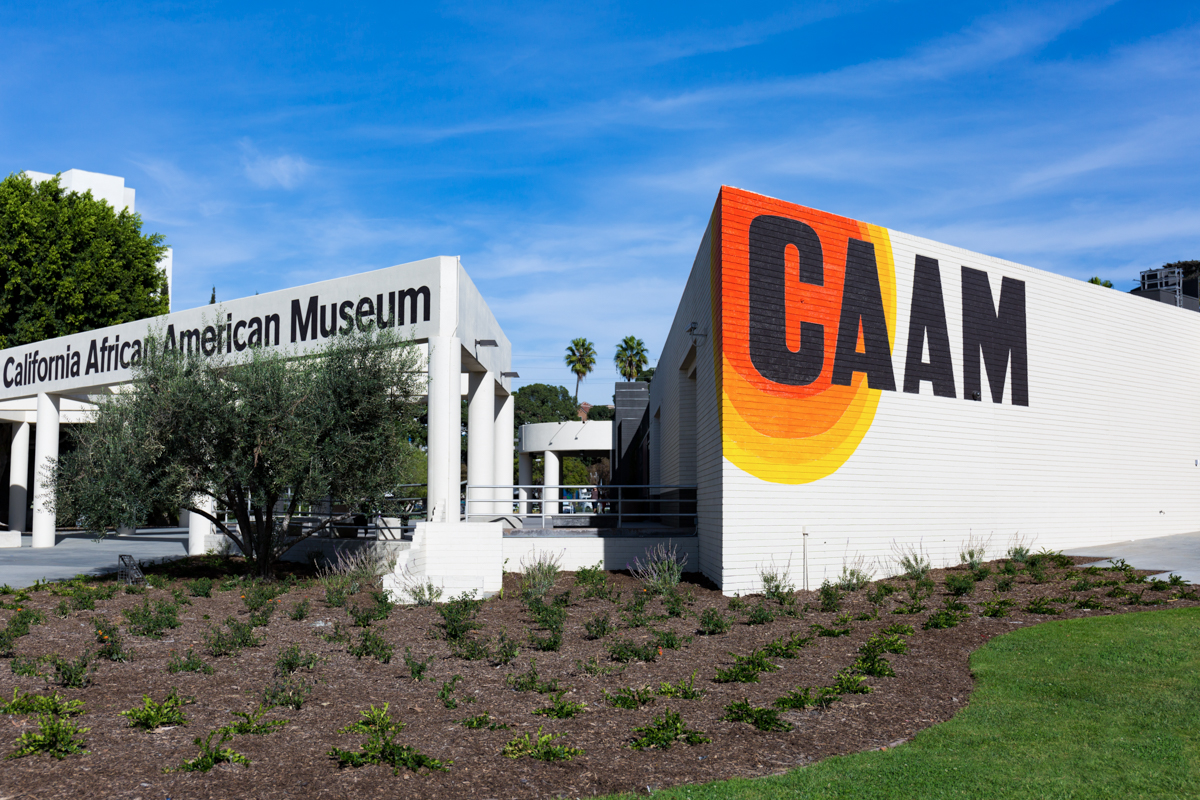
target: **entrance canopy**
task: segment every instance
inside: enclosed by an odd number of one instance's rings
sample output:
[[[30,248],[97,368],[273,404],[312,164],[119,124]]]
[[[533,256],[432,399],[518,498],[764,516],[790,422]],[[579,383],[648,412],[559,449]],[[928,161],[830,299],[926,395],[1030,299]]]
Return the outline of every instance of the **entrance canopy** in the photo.
[[[468,447],[472,482],[511,485],[513,457],[513,403],[510,392],[511,345],[457,257],[439,257],[24,345],[0,351],[0,419],[13,423],[9,529],[24,530],[29,424],[35,423],[35,475],[58,456],[58,433],[60,422],[85,422],[98,399],[132,380],[132,372],[153,333],[161,346],[212,356],[219,351],[232,358],[254,346],[277,348],[296,356],[319,351],[330,338],[370,324],[397,330],[423,347],[428,371],[428,505],[431,521],[458,521],[460,473],[460,401],[465,392],[471,399]],[[40,480],[34,480],[33,546],[54,545],[54,514],[46,510]]]

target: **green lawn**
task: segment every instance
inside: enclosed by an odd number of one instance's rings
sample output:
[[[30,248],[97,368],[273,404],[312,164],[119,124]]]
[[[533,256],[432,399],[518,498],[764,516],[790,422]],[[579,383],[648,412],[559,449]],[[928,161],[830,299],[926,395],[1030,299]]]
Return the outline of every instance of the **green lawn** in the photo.
[[[680,787],[656,793],[655,797],[730,800],[737,798],[1044,798],[1200,798],[1200,609],[1190,608],[1045,623],[993,639],[970,658],[979,683],[968,707],[951,721],[924,731],[896,750],[832,758],[779,777]]]

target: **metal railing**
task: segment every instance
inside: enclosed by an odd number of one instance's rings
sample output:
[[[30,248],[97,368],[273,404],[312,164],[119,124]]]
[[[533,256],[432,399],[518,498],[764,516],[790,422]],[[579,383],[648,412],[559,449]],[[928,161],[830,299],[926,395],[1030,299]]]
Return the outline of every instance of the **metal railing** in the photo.
[[[367,513],[354,513],[348,504],[329,498],[301,505],[291,518],[288,530],[289,536],[303,538],[329,518],[350,516],[350,519],[330,524],[323,533],[331,537],[347,539],[359,538],[380,539],[410,539],[418,521],[424,521],[427,512],[424,495],[388,497],[382,506]],[[281,524],[290,504],[290,496],[279,499],[273,509],[273,517]],[[218,515],[231,529],[236,530],[238,525],[236,518],[229,509],[219,508]],[[427,484],[410,484],[396,487],[397,492],[422,488]]]
[[[567,517],[588,516],[594,524],[586,527],[609,527],[614,523],[618,527],[637,522],[655,522],[671,527],[689,527],[695,525],[696,505],[696,485],[628,485],[588,486],[558,485],[468,485],[465,490],[464,513],[467,521],[513,516],[524,520],[538,520],[542,528],[553,527],[556,519]],[[578,527],[578,525],[561,525],[558,527]]]

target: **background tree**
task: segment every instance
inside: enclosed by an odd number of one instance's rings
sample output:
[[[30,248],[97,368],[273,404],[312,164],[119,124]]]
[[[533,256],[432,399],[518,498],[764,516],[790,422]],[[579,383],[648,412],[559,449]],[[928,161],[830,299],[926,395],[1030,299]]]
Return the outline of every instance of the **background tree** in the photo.
[[[648,357],[646,348],[643,341],[634,336],[626,336],[616,350],[614,361],[619,373],[628,381],[636,381],[641,370],[648,365]]]
[[[581,381],[593,371],[596,361],[596,352],[592,343],[585,338],[575,338],[566,349],[565,362],[577,379],[577,383],[574,398],[578,403],[578,392]]]
[[[514,414],[516,426],[535,423],[578,420],[578,407],[565,387],[542,384],[530,384],[515,390],[514,395]]]
[[[146,360],[137,366],[129,390],[100,403],[92,425],[69,426],[75,448],[62,457],[47,480],[53,486],[59,520],[75,522],[102,536],[108,527],[141,525],[152,507],[164,503],[206,516],[250,558],[258,575],[269,575],[276,560],[299,541],[355,514],[377,512],[387,506],[387,495],[422,470],[424,455],[409,442],[412,408],[423,385],[416,350],[387,330],[338,336],[318,356],[299,358],[288,351],[255,349],[239,364],[234,356],[185,354],[148,342]],[[347,504],[349,512],[325,520],[304,534],[290,528],[292,518],[308,504],[327,498]],[[236,531],[200,506],[208,496],[235,514]]]
[[[0,349],[168,313],[166,274],[157,265],[166,251],[161,234],[141,235],[141,217],[128,211],[117,212],[105,202],[61,189],[57,177],[35,184],[25,175],[10,175],[0,182]]]
[[[1114,288],[1111,281],[1104,279],[1102,280],[1099,276],[1095,276],[1086,281],[1090,284],[1101,286],[1107,288]]]
[[[615,419],[615,409],[604,405],[594,405],[589,408],[587,417],[589,421],[610,421]]]

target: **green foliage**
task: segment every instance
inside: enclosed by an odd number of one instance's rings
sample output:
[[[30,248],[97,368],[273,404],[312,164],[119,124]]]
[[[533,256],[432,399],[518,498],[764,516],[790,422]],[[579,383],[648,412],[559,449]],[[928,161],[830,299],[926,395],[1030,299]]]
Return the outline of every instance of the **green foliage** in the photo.
[[[1093,610],[1097,610],[1105,608],[1105,606],[1099,599],[1094,596],[1090,596],[1078,601],[1073,606],[1078,609]]]
[[[898,547],[895,554],[895,562],[904,578],[908,580],[917,581],[925,578],[932,569],[932,565],[928,556],[918,548],[910,545],[906,547]]]
[[[791,731],[794,726],[780,719],[778,709],[754,707],[745,699],[724,706],[725,714],[720,718],[726,721],[747,723],[762,731],[779,731],[784,732]]]
[[[997,578],[995,585],[995,592],[1006,592],[1011,591],[1015,580],[1013,576],[1005,575],[1005,576]]]
[[[552,590],[560,574],[561,554],[544,551],[534,551],[528,559],[522,557],[521,588],[521,596],[526,599],[542,598]]]
[[[809,627],[820,637],[827,637],[834,638],[851,635],[851,626],[839,627],[827,627],[823,625],[814,623]]]
[[[1025,606],[1024,610],[1029,613],[1048,615],[1058,615],[1061,611],[1051,605],[1049,598],[1043,597],[1035,597]]]
[[[1006,551],[1006,555],[1008,559],[1016,564],[1022,564],[1027,562],[1031,554],[1030,548],[1025,543],[1018,541]]]
[[[195,703],[195,698],[190,696],[180,696],[173,687],[162,702],[156,702],[148,695],[143,695],[143,706],[120,712],[120,715],[129,718],[130,726],[149,731],[165,726],[179,726],[187,724],[187,718],[183,711],[184,706]]]
[[[312,687],[306,682],[290,677],[274,680],[264,688],[261,697],[261,704],[267,708],[286,707],[299,710],[311,695]]]
[[[91,728],[82,728],[67,718],[46,714],[38,714],[38,730],[21,734],[15,742],[14,751],[7,756],[9,760],[39,753],[45,753],[59,760],[73,754],[83,754],[88,752],[82,748],[86,743],[82,737]]]
[[[983,581],[992,574],[991,568],[986,566],[979,566],[971,570],[971,575],[977,583]]]
[[[172,602],[163,600],[151,602],[148,596],[143,598],[142,606],[122,611],[128,622],[127,628],[130,633],[152,639],[162,639],[167,630],[179,628],[180,624],[178,617],[178,606]]]
[[[219,728],[212,731],[205,737],[196,737],[193,741],[200,749],[200,754],[192,759],[186,760],[173,771],[184,772],[207,772],[220,763],[240,764],[248,767],[251,763],[249,758],[235,751],[231,748],[222,746],[233,736],[226,728]],[[213,738],[219,734],[220,737],[214,745]]]
[[[442,619],[443,634],[446,640],[452,642],[458,641],[472,631],[481,627],[475,620],[483,601],[475,599],[475,591],[464,592],[457,597],[442,605],[437,606],[437,610]]]
[[[557,693],[552,696],[550,705],[533,711],[532,714],[558,719],[568,719],[583,713],[586,709],[586,704],[567,701],[563,699],[566,690]]]
[[[289,675],[301,669],[314,669],[321,659],[315,653],[304,653],[299,645],[295,644],[279,651],[275,665],[275,671],[277,675],[284,676]]]
[[[515,424],[517,428],[526,424],[550,422],[578,421],[577,406],[570,393],[565,387],[542,384],[528,384],[517,389],[514,393],[514,410]]]
[[[705,690],[697,689],[694,684],[696,673],[695,671],[686,679],[681,679],[675,683],[661,682],[658,688],[654,690],[655,694],[662,697],[668,697],[689,700],[702,698],[706,694]]]
[[[119,628],[115,623],[101,617],[93,617],[90,622],[96,630],[95,639],[100,646],[96,654],[100,658],[116,662],[128,662],[131,658],[130,654],[125,650],[124,641]]]
[[[305,598],[293,605],[289,613],[289,618],[295,621],[303,621],[309,616],[311,604],[309,598]]]
[[[633,661],[651,662],[656,661],[661,649],[655,643],[636,644],[626,640],[618,640],[609,646],[608,650],[610,658],[615,661],[626,663]]]
[[[519,652],[519,646],[517,640],[507,634],[507,630],[502,629],[491,652],[491,659],[495,665],[507,665],[512,663],[516,658]]]
[[[607,573],[601,569],[601,562],[592,567],[584,567],[577,571],[575,577],[576,585],[583,588],[582,597],[586,599],[591,598],[597,598],[617,602],[621,593],[615,589],[615,584],[607,580]]]
[[[584,753],[582,749],[574,748],[564,745],[554,744],[553,740],[560,738],[562,734],[543,734],[541,725],[536,734],[526,734],[522,737],[514,738],[503,747],[502,754],[507,757],[515,759],[527,756],[547,762],[566,761]]]
[[[129,211],[118,212],[103,201],[62,189],[57,177],[34,184],[29,177],[13,174],[0,182],[0,270],[5,276],[4,290],[0,295],[0,349],[165,314],[168,310],[167,281],[158,264],[166,249],[161,234],[142,235],[140,216]]]
[[[411,679],[415,681],[423,680],[428,667],[436,660],[436,656],[430,656],[424,661],[413,656],[411,647],[406,647],[404,657],[405,663],[409,670]]]
[[[851,592],[858,591],[869,585],[871,576],[865,568],[844,565],[841,574],[835,584],[837,588],[845,592]]]
[[[251,347],[237,354],[190,352],[151,336],[127,390],[99,404],[92,424],[66,428],[71,441],[54,473],[59,518],[79,520],[85,529],[101,533],[112,525],[140,523],[154,507],[192,508],[198,497],[215,496],[237,521],[236,531],[218,522],[217,527],[246,554],[258,576],[270,576],[278,558],[304,538],[333,523],[332,517],[299,537],[291,519],[303,505],[332,495],[355,507],[387,508],[390,494],[425,458],[409,439],[417,417],[415,400],[422,387],[417,352],[393,330],[351,331],[326,340],[319,355],[299,360],[285,347]],[[284,513],[268,513],[282,500]]]
[[[683,742],[689,745],[695,745],[712,742],[711,738],[704,736],[702,732],[688,728],[679,714],[667,708],[662,714],[653,718],[649,725],[634,728],[634,734],[641,734],[630,743],[630,747],[637,750],[652,749],[668,750],[676,743]]]
[[[584,626],[587,634],[587,638],[593,640],[599,639],[615,631],[616,627],[611,621],[609,614],[606,613],[597,615],[585,621]]]
[[[867,595],[868,601],[874,605],[878,605],[897,591],[897,587],[891,584],[882,582],[877,584]]]
[[[594,368],[596,360],[596,352],[593,344],[585,338],[577,338],[572,340],[571,344],[567,347],[564,359],[565,363],[577,379],[575,398],[577,402],[579,384]]]
[[[760,602],[751,611],[746,620],[746,624],[751,625],[759,625],[768,624],[774,621],[775,616],[765,604]]]
[[[195,672],[203,674],[214,674],[214,668],[207,664],[189,647],[186,656],[180,657],[176,651],[171,651],[171,655],[168,663],[168,671],[173,674],[183,671],[190,672]]]
[[[237,722],[224,726],[218,730],[234,735],[267,735],[287,725],[290,720],[284,719],[279,719],[268,722],[261,722],[262,718],[269,709],[269,707],[261,703],[254,712],[232,712],[234,716],[240,718]]]
[[[829,687],[834,693],[841,695],[850,694],[864,694],[872,692],[872,688],[865,683],[865,679],[860,675],[855,674],[853,670],[848,668],[842,670],[837,673],[834,683]]]
[[[497,723],[492,720],[488,712],[484,712],[473,717],[467,717],[459,722],[468,729],[475,730],[483,729],[494,730],[501,730],[510,728],[507,724]]]
[[[388,713],[389,706],[386,702],[382,708],[371,707],[366,711],[360,713],[363,719],[343,729],[342,733],[361,733],[367,735],[367,740],[358,752],[332,748],[327,754],[338,762],[339,768],[358,767],[375,764],[391,767],[397,776],[402,768],[415,772],[425,769],[429,771],[447,771],[453,761],[441,761],[427,756],[412,746],[395,743],[394,737],[406,726],[402,723],[392,721]]]
[[[188,581],[184,584],[191,597],[199,597],[206,598],[211,597],[213,582],[211,578],[199,578],[197,579]]]
[[[46,695],[39,695],[31,693],[21,693],[18,688],[14,687],[11,701],[0,700],[0,714],[21,715],[35,714],[40,715],[50,715],[58,717],[82,715],[84,707],[83,700],[68,700],[62,697],[56,692]]]
[[[780,710],[803,710],[811,707],[827,709],[835,702],[841,700],[841,695],[829,687],[820,687],[814,696],[812,687],[799,687],[773,701],[773,705]]]
[[[331,643],[349,643],[351,640],[351,635],[342,625],[341,621],[335,621],[332,631],[320,635],[324,641]]]
[[[975,580],[970,574],[955,574],[953,573],[946,576],[945,583],[946,590],[952,595],[956,597],[968,596],[973,593],[975,586]]]
[[[559,691],[558,678],[541,680],[537,671],[535,659],[530,659],[530,668],[524,673],[517,674],[509,673],[506,677],[506,684],[516,691],[521,692],[527,692],[532,691],[544,694]]]
[[[205,648],[209,654],[215,657],[232,656],[237,654],[245,648],[260,646],[262,642],[254,634],[252,624],[240,622],[233,617],[228,617],[224,624],[226,629],[209,629],[204,635]]]
[[[1007,598],[1002,598],[997,600],[985,601],[982,604],[983,611],[982,612],[983,616],[994,618],[1003,618],[1009,615],[1008,609],[1015,605],[1014,601]]]
[[[763,650],[756,650],[745,656],[734,655],[734,666],[727,668],[717,668],[714,682],[721,683],[739,682],[744,683],[758,683],[760,673],[765,672],[774,672],[780,670],[779,666],[767,660],[767,653]]]
[[[927,619],[922,626],[924,630],[939,629],[944,629],[954,627],[958,625],[962,618],[962,614],[946,608],[935,610]]]
[[[456,709],[458,706],[458,701],[452,696],[458,684],[462,679],[461,675],[456,674],[448,681],[442,684],[437,694],[437,698],[441,701],[444,706],[449,709]],[[468,702],[474,699],[470,698]]]
[[[688,601],[678,589],[678,587],[674,587],[663,594],[663,604],[668,616],[675,618],[682,618],[686,613],[686,608]]]
[[[670,630],[650,630],[655,642],[661,650],[677,650],[681,648],[685,642],[685,640],[675,632]],[[689,636],[686,641],[691,640]]]
[[[45,679],[65,688],[84,688],[91,684],[91,675],[96,669],[90,653],[86,653],[75,659],[67,659],[55,654],[46,657],[45,661],[53,671],[53,679],[48,672],[44,674]]]
[[[700,617],[698,629],[698,633],[705,636],[722,634],[730,631],[731,623],[720,611],[712,607],[704,609]]]
[[[43,675],[42,669],[45,659],[44,657],[31,657],[29,658],[18,656],[12,659],[10,663],[10,668],[13,674],[22,677],[39,677]]]
[[[615,674],[619,674],[624,671],[626,665],[622,664],[616,665],[609,665],[603,664],[594,656],[585,660],[577,660],[575,664],[576,672],[596,676],[606,676]]]
[[[643,557],[634,561],[630,568],[632,574],[642,585],[645,590],[652,595],[664,594],[678,585],[682,577],[683,569],[687,561],[687,556],[679,552],[677,545],[660,543],[646,550]]]
[[[821,611],[827,613],[835,613],[841,610],[841,602],[843,595],[836,585],[825,580],[818,589],[818,595]]]
[[[759,567],[759,575],[762,587],[764,599],[769,602],[775,602],[781,605],[787,605],[795,601],[793,595],[795,587],[790,577],[790,573],[787,567],[780,568],[773,564],[769,566]]]
[[[1098,276],[1094,276],[1087,280],[1087,284],[1096,285],[1105,288],[1115,288],[1112,282],[1106,279],[1102,279]]]
[[[381,636],[369,628],[362,632],[358,643],[348,648],[349,653],[359,659],[369,656],[384,664],[390,663],[393,653],[393,647]]]
[[[813,643],[813,636],[803,636],[798,632],[792,632],[789,636],[778,638],[766,644],[762,649],[767,656],[782,658],[796,658],[799,654],[799,650]]]
[[[605,701],[611,706],[624,709],[633,710],[645,705],[652,704],[655,700],[656,692],[649,687],[638,688],[632,687],[627,687],[618,690],[615,694],[610,694],[606,691],[601,690]]]

